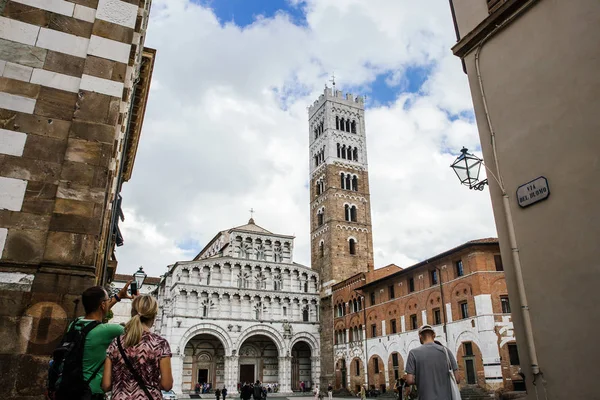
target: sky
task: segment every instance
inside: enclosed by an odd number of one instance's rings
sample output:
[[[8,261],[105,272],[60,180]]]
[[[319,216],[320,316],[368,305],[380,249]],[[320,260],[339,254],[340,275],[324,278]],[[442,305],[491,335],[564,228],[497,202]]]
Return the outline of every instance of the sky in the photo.
[[[367,97],[365,116],[371,196],[375,266],[380,267],[393,263],[404,268],[472,239],[497,236],[488,191],[472,191],[461,185],[449,166],[464,145],[477,154],[480,148],[466,74],[449,49],[456,41],[447,0],[153,0],[145,45],[158,50],[143,129],[131,180],[122,186],[125,221],[120,224],[125,244],[117,249],[118,273],[132,273],[141,265],[150,276],[160,276],[171,263],[191,259],[220,231],[247,223],[252,207],[257,224],[273,232],[296,236],[294,261],[310,267],[309,206],[309,136],[307,106],[315,102],[334,73],[337,89]]]

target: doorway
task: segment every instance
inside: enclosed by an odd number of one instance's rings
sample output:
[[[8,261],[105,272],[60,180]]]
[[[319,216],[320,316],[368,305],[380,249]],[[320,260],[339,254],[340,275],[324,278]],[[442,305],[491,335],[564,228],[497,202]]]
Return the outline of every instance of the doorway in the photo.
[[[255,366],[252,364],[244,364],[240,365],[240,382],[243,383],[253,383],[255,380]]]
[[[474,359],[465,359],[466,375],[467,380],[467,384],[472,385],[476,384],[477,383],[474,363]]]
[[[209,372],[209,370],[207,369],[198,369],[198,378],[197,382],[201,385],[208,382]]]

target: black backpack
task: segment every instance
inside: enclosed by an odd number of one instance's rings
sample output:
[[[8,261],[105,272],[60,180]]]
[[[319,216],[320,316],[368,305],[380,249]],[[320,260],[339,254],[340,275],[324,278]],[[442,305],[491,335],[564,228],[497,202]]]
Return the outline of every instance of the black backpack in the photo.
[[[96,376],[103,364],[97,368],[87,381],[83,379],[83,356],[85,341],[88,333],[101,323],[97,321],[90,322],[82,328],[76,330],[76,326],[79,321],[75,321],[64,336],[59,345],[53,352],[48,372],[48,381],[47,386],[49,398],[57,400],[68,400],[90,399],[92,394],[89,385],[90,381]]]

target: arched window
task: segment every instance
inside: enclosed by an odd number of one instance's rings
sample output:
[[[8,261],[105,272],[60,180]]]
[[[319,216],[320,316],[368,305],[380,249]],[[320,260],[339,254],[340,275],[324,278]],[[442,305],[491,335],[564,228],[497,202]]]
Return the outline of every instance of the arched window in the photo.
[[[321,121],[320,125],[321,133],[325,132],[324,131],[324,121]]]
[[[340,158],[341,158],[341,147],[339,143],[337,143],[337,157]]]
[[[354,119],[351,124],[351,133],[356,133],[356,122]]]
[[[322,226],[324,222],[324,209],[322,209],[317,212],[317,214],[318,226]]]
[[[308,306],[305,306],[303,309],[303,320],[304,322],[308,322],[309,320],[309,313]]]
[[[318,180],[316,183],[316,188],[315,186],[317,196],[321,194],[320,188],[321,189],[320,183]]]
[[[350,132],[350,121],[348,118],[346,121],[346,127],[345,131],[348,132]]]
[[[353,299],[352,304],[353,308],[353,312],[357,312],[357,303],[356,299]]]
[[[346,180],[345,185],[345,189],[350,190],[351,188],[351,178],[350,174],[349,174],[345,176]]]
[[[357,358],[357,360],[355,360],[356,376],[360,376],[360,362]]]
[[[340,128],[343,132],[345,129],[345,119],[343,118],[341,118],[340,124]]]
[[[318,158],[316,154],[314,157],[315,167],[319,165],[318,162]]]
[[[354,175],[352,179],[352,190],[354,191],[358,191],[358,179],[356,175]]]
[[[350,221],[355,222],[357,222],[357,210],[356,206],[352,206],[350,209]]]
[[[314,138],[317,139],[318,137],[318,131],[316,127],[314,130]]]
[[[352,238],[350,239],[349,240],[349,252],[351,255],[355,255],[356,253],[356,243],[354,239]]]
[[[361,311],[362,309],[362,301],[360,297],[359,296],[357,303],[358,311]]]
[[[343,190],[345,187],[345,174],[343,173],[340,174],[341,182],[341,186],[340,186]]]
[[[341,154],[343,159],[344,159],[348,158],[346,156],[346,147],[344,144],[342,147],[342,150]]]
[[[358,161],[358,149],[355,147],[353,150],[353,159],[354,161]]]
[[[336,129],[339,130],[340,124],[339,118],[340,117],[336,116]]]
[[[319,257],[323,257],[324,255],[324,242],[320,242],[319,247]]]
[[[350,221],[351,215],[350,211],[350,207],[347,203],[345,206],[345,219],[346,221]]]

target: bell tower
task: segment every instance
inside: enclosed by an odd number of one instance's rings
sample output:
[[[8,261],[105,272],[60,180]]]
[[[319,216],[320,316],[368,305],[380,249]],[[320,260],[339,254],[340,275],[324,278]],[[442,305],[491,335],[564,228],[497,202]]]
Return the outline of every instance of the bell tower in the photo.
[[[309,109],[310,195],[311,253],[311,267],[321,275],[321,387],[327,387],[328,382],[334,382],[333,329],[333,307],[331,303],[331,286],[358,273],[374,270],[367,154],[364,115],[364,98],[336,91],[335,87],[326,89]]]

